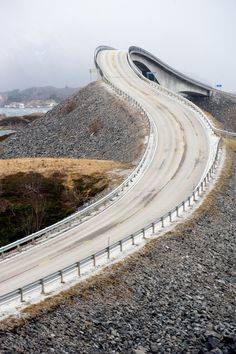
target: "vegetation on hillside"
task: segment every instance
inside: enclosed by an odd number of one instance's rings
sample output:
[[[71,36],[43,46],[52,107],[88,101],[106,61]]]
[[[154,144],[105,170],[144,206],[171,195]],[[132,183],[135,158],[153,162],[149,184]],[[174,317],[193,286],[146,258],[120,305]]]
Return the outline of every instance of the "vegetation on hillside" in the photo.
[[[64,183],[65,178],[64,173],[56,172],[49,176],[44,176],[37,172],[20,172],[5,176],[0,179],[0,246],[7,244],[54,223],[69,215],[73,212],[97,193],[103,191],[109,184],[109,180],[105,173],[95,173],[88,175],[81,174],[74,178],[69,186]]]

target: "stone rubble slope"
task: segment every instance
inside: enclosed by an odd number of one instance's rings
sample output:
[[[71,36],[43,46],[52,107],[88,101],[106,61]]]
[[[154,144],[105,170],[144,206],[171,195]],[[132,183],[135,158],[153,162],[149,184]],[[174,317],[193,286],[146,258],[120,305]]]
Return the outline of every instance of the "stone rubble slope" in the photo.
[[[222,125],[223,129],[236,132],[236,95],[231,94],[223,91],[214,90],[212,96],[208,97],[200,97],[196,96],[196,97],[189,98],[202,109],[212,114]]]
[[[2,326],[0,344],[2,354],[19,353],[40,353],[121,354],[169,353],[176,354],[236,354],[236,307],[235,298],[236,288],[235,187],[236,165],[236,153],[234,153],[233,169],[225,181],[225,185],[206,203],[213,203],[185,224],[159,239],[151,241],[145,248],[122,263],[112,267],[103,275],[94,278],[84,287],[78,286],[73,297],[66,300],[65,296],[54,310],[42,312],[41,316],[27,320],[14,329],[7,329]]]
[[[103,82],[99,81],[90,84],[82,89],[47,113],[43,118],[35,121],[3,142],[0,148],[0,158],[35,157],[64,157],[85,158],[116,160],[123,162],[132,162],[139,157],[144,145],[146,136],[148,135],[147,126],[141,114],[129,107],[128,103],[118,97]]]

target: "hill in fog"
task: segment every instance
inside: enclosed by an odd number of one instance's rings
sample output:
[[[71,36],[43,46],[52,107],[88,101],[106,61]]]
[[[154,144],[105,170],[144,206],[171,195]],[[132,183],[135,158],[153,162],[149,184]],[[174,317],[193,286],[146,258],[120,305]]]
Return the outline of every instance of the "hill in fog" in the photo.
[[[72,88],[68,87],[60,88],[56,88],[52,86],[48,86],[44,87],[35,87],[29,88],[22,90],[17,89],[0,93],[0,107],[6,104],[10,104],[13,102],[21,102],[26,103],[33,100],[53,100],[58,103],[62,101],[80,89],[78,88]]]

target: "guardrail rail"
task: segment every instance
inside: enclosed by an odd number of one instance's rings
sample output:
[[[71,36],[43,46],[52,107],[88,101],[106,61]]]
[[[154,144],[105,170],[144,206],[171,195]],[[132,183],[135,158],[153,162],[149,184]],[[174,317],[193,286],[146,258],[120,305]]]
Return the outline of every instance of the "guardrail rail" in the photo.
[[[210,166],[198,184],[193,190],[191,194],[167,213],[163,215],[141,229],[132,234],[122,238],[118,241],[95,253],[47,276],[8,293],[4,294],[0,296],[0,304],[5,304],[16,300],[22,303],[25,299],[25,296],[33,291],[37,290],[42,294],[46,294],[46,287],[55,282],[64,283],[67,275],[75,272],[79,278],[83,275],[83,269],[89,266],[93,268],[97,266],[98,259],[105,256],[108,260],[111,258],[111,254],[114,250],[122,252],[124,247],[127,243],[134,246],[137,238],[145,238],[148,233],[153,234],[157,232],[157,229],[162,230],[167,224],[171,223],[195,203],[196,203],[205,191],[209,183],[213,177],[217,168],[221,139],[219,139],[215,150],[214,157]],[[99,51],[106,49],[113,49],[109,47],[101,46],[96,49],[95,56],[95,61],[104,81],[111,86],[114,91],[132,103],[145,114],[145,117],[149,120],[150,118],[146,111],[139,103],[126,93],[113,85],[103,74],[96,61]],[[168,90],[163,88],[158,88],[158,91],[161,91],[171,97],[177,98],[179,102],[186,104],[190,107],[195,109],[195,106],[187,100]],[[206,116],[200,112],[208,129],[212,130],[211,126]],[[138,167],[139,171],[148,152],[148,147]],[[132,173],[128,180],[130,180],[136,176]],[[197,108],[197,112],[201,111]],[[121,186],[124,186],[125,181]],[[135,174],[138,173],[137,169]]]

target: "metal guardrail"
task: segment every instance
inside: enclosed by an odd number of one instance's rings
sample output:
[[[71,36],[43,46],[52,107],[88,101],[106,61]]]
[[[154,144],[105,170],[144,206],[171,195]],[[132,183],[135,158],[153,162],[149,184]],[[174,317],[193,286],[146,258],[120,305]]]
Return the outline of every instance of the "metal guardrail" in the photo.
[[[187,208],[193,205],[204,192],[208,184],[213,177],[214,172],[216,171],[219,152],[220,140],[219,138],[217,145],[215,155],[210,167],[205,175],[189,196],[168,212],[143,228],[138,230],[134,233],[123,238],[111,245],[85,258],[36,281],[10,292],[0,296],[0,304],[8,303],[11,301],[18,300],[19,302],[23,302],[26,295],[29,293],[38,289],[41,294],[45,294],[45,287],[53,282],[57,281],[61,283],[64,283],[65,276],[73,271],[77,271],[78,278],[81,276],[81,267],[89,264],[96,268],[96,258],[106,255],[108,260],[113,249],[119,249],[122,253],[124,244],[131,241],[132,245],[135,245],[135,239],[141,235],[144,239],[147,232],[155,233],[157,224],[160,228],[164,228],[167,221],[171,223],[174,217],[179,217],[181,211],[185,212]],[[113,83],[108,83],[119,93],[120,93],[120,89],[114,87]],[[105,82],[109,81],[104,77]]]
[[[106,255],[107,259],[110,259],[111,250],[118,249],[122,252],[124,244],[130,241],[133,246],[135,245],[135,241],[141,234],[144,239],[147,233],[150,232],[154,234],[157,226],[164,228],[166,222],[173,222],[173,217],[179,217],[181,211],[185,212],[187,208],[193,205],[204,192],[207,185],[210,181],[217,167],[217,163],[219,151],[219,141],[218,143],[215,158],[212,164],[204,178],[198,187],[184,200],[168,212],[143,228],[138,230],[134,233],[125,237],[111,245],[93,254],[51,274],[34,282],[3,295],[0,296],[0,304],[9,303],[10,301],[17,300],[20,302],[24,302],[24,297],[29,293],[38,289],[41,294],[46,294],[46,286],[56,281],[64,284],[66,275],[74,271],[77,271],[78,278],[82,276],[81,270],[82,266],[91,265],[96,268],[96,262],[97,258]]]
[[[126,191],[141,173],[150,150],[150,144],[151,142],[149,138],[148,140],[145,151],[139,163],[132,173],[128,176],[126,180],[111,192],[96,202],[80,211],[73,214],[54,224],[20,239],[5,246],[0,247],[0,254],[2,258],[4,258],[4,254],[14,249],[18,249],[19,252],[22,246],[30,242],[34,243],[36,239],[37,239],[45,235],[49,235],[54,232],[65,232],[74,227],[78,226],[82,221],[81,219],[100,211],[99,210],[100,207],[111,205],[121,194],[125,189]],[[96,60],[98,53],[102,50],[110,50],[114,48],[105,46],[101,46],[96,49],[94,58],[96,66],[102,76],[104,81],[119,95],[121,96],[137,109],[138,111],[142,113],[147,122],[149,126],[149,130],[151,130],[150,121],[148,114],[138,102],[129,95],[113,85],[104,75]],[[72,222],[74,222],[78,220],[77,224],[72,226]]]

